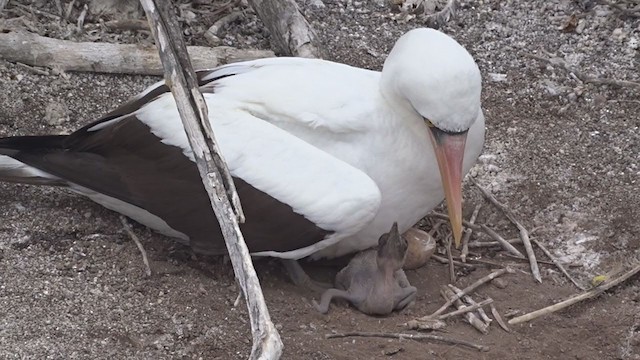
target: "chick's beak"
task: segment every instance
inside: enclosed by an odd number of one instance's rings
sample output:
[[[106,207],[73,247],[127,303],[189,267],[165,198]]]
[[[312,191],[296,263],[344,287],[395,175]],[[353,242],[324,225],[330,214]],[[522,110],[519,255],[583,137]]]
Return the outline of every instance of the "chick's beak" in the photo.
[[[438,164],[445,195],[448,211],[456,248],[460,245],[462,234],[462,169],[467,132],[451,133],[443,131],[434,126],[430,126],[430,134]]]

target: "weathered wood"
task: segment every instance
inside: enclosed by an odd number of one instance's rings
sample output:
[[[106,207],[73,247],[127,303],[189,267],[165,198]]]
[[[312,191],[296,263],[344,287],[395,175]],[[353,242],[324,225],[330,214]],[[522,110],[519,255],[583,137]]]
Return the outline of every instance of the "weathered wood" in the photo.
[[[153,75],[163,75],[162,65],[156,49],[151,46],[86,42],[77,42],[54,39],[24,32],[0,33],[0,58],[12,62],[19,62],[34,66],[49,67],[67,71],[77,71]],[[274,56],[274,52],[262,50],[243,50],[230,47],[219,47],[213,48],[194,46],[189,46],[188,52],[196,69],[212,68],[227,63]]]
[[[589,291],[569,298],[553,305],[519,316],[508,321],[509,325],[513,325],[530,321],[544,315],[547,315],[564,309],[579,302],[596,297],[608,290],[624,282],[630,278],[640,273],[640,264],[635,264],[631,269],[622,275],[611,281],[598,286]]]
[[[293,0],[249,0],[249,2],[270,32],[273,45],[277,47],[278,51],[284,55],[311,58],[323,58],[323,54],[322,47],[318,38],[308,22],[300,12],[298,7]]]
[[[244,294],[249,312],[253,342],[250,359],[278,359],[282,352],[282,343],[279,335],[271,320],[253,264],[238,223],[244,219],[237,194],[231,177],[217,145],[208,119],[206,103],[198,88],[198,83],[186,52],[186,48],[170,0],[141,0],[157,44],[163,62],[166,82],[171,88],[201,176],[225,240],[236,278]]]

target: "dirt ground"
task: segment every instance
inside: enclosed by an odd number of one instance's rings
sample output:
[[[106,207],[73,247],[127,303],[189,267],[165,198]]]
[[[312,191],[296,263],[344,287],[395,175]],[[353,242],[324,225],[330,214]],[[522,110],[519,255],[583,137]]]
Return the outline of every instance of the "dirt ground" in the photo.
[[[484,76],[483,106],[487,119],[487,140],[484,154],[470,175],[501,199],[565,265],[580,282],[588,286],[594,276],[609,273],[640,259],[640,87],[595,84],[563,71],[560,60],[587,76],[640,82],[640,19],[637,11],[630,17],[597,1],[514,1],[482,0],[462,2],[457,16],[442,29],[462,43],[474,56]],[[117,215],[83,198],[61,190],[0,183],[0,358],[108,359],[224,359],[247,358],[251,344],[245,304],[234,305],[238,292],[230,265],[221,259],[195,256],[170,240],[139,226],[135,227],[150,257],[153,275],[146,278],[139,251],[124,232]],[[640,284],[637,277],[595,299],[503,332],[494,322],[488,335],[480,334],[461,319],[451,320],[442,335],[490,346],[488,353],[436,342],[371,338],[324,339],[326,333],[355,331],[410,332],[399,325],[435,310],[443,303],[438,288],[448,282],[447,266],[433,261],[421,269],[407,272],[410,282],[418,288],[418,298],[413,307],[385,318],[368,317],[343,304],[333,305],[328,315],[319,315],[310,303],[314,296],[291,285],[276,260],[261,259],[256,265],[271,314],[284,342],[286,359],[640,359]],[[60,72],[34,69],[0,60],[0,135],[67,133],[113,108],[158,79],[150,77]],[[329,59],[378,70],[395,39],[407,30],[424,25],[422,18],[392,12],[386,1],[300,0],[299,4],[325,44]],[[507,287],[483,286],[473,296],[479,300],[490,296],[503,316],[521,314],[546,306],[579,292],[553,265],[541,264],[543,284],[535,283],[525,264],[496,250],[476,250],[474,257],[484,261],[472,271],[458,270],[460,288],[493,270],[485,262],[512,266],[519,271],[503,278]],[[12,0],[0,14],[0,29],[23,28],[47,36],[71,40],[151,43],[149,32],[109,31],[94,24],[109,18],[88,13],[82,33],[75,23],[86,1],[75,1],[68,20],[61,20],[54,1]],[[202,31],[231,11],[242,11],[242,18],[224,31],[223,44],[247,48],[269,48],[268,34],[253,11],[237,2],[225,8],[218,2],[180,1],[188,42],[206,45]],[[515,228],[468,183],[465,187],[465,211],[467,219],[477,203],[483,205],[478,221],[495,229],[506,238],[516,238]],[[329,281],[338,269],[336,263],[308,265],[312,276]],[[550,64],[531,58],[531,54],[554,59]],[[472,239],[489,240],[481,233]],[[63,10],[71,2],[61,0]],[[549,259],[536,250],[540,260]]]

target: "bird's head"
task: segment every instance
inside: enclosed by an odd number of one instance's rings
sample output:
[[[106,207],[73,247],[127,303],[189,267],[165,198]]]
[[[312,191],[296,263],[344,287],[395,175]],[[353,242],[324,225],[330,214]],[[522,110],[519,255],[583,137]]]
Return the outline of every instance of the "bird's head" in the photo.
[[[396,43],[384,64],[381,87],[386,96],[394,98],[406,104],[413,112],[417,113],[428,128],[439,168],[456,246],[458,246],[462,235],[462,166],[467,132],[480,114],[481,75],[476,63],[468,52],[458,43],[450,37],[436,30],[430,29],[415,29],[402,36]]]

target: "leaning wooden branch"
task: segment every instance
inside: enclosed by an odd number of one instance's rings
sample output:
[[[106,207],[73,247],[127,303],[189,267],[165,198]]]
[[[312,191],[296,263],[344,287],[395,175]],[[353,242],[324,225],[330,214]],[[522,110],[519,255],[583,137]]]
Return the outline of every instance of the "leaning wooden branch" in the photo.
[[[86,42],[77,42],[54,39],[24,32],[0,33],[0,58],[12,62],[17,62],[35,66],[55,68],[65,71],[79,71],[132,74],[151,75],[163,75],[162,65],[156,49],[149,46]],[[220,47],[212,48],[196,46],[189,46],[188,52],[196,69],[212,68],[227,63],[274,56],[274,52],[262,50],[244,50],[227,47]]]
[[[551,253],[542,243],[535,239],[530,240],[537,245],[553,263],[577,288],[583,291],[587,289],[576,281],[568,272],[555,256],[554,257]]]
[[[245,296],[250,318],[253,343],[250,359],[278,359],[282,352],[282,343],[279,335],[271,320],[251,258],[238,224],[244,218],[233,182],[216,143],[208,118],[206,104],[199,90],[197,81],[186,52],[186,47],[182,38],[180,28],[170,7],[172,2],[165,0],[141,0],[159,49],[165,71],[166,82],[170,87],[175,99],[199,171],[224,237],[237,280]]]
[[[640,82],[604,78],[587,75],[572,67],[563,60],[558,57],[555,57],[550,54],[546,55],[550,57],[545,57],[529,53],[525,53],[524,56],[540,61],[544,62],[558,68],[562,69],[568,73],[574,75],[579,80],[584,83],[589,83],[597,85],[609,85],[619,87],[640,89]]]
[[[322,48],[319,40],[310,25],[301,13],[295,1],[291,0],[249,0],[249,2],[269,30],[272,39],[279,52],[285,55],[310,58],[324,58]]]
[[[470,180],[492,204],[502,211],[505,215],[518,229],[529,260],[532,273],[536,280],[541,283],[542,281],[535,254],[529,238],[529,233],[525,227],[520,222],[515,216],[511,210],[501,203],[492,195],[473,180]]]
[[[431,334],[415,334],[393,333],[384,333],[362,332],[350,332],[346,333],[337,333],[324,335],[328,339],[350,337],[374,337],[398,339],[427,340],[434,340],[444,342],[449,344],[466,346],[481,351],[487,351],[490,349],[486,346],[480,345],[462,340],[453,339]]]
[[[633,268],[621,276],[607,283],[605,283],[585,293],[575,296],[556,304],[544,308],[512,319],[507,322],[512,325],[526,322],[537,318],[541,316],[553,313],[566,308],[581,301],[593,298],[614,287],[622,283],[640,272],[640,264],[636,264]]]
[[[481,224],[483,231],[494,239],[507,251],[513,255],[521,258],[525,258],[525,256],[510,243],[492,229],[483,224]]]

